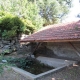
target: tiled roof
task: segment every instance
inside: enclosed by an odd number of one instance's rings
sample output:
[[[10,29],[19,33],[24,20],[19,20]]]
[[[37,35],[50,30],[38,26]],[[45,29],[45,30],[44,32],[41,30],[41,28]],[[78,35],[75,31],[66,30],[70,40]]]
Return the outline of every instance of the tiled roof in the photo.
[[[65,23],[50,25],[48,26],[43,28],[37,32],[31,35],[30,35],[22,40],[20,41],[23,42],[53,42],[51,41],[56,42],[70,41],[74,41],[79,40],[80,42],[80,21],[75,21],[77,22]]]

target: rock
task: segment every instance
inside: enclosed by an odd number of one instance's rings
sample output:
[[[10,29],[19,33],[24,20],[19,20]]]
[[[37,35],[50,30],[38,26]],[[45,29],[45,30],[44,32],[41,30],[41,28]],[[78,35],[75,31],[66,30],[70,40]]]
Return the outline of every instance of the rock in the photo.
[[[12,40],[11,42],[11,46],[12,45],[16,44],[15,40]]]
[[[7,63],[7,60],[2,60],[3,63]]]
[[[2,40],[2,43],[6,45],[9,45],[10,43],[10,41],[8,41]]]
[[[19,42],[20,38],[19,40],[18,37],[15,37],[8,40],[5,40],[1,38],[0,43],[0,54],[3,54],[1,53],[6,54],[13,53],[14,52],[24,54],[24,53],[27,54],[31,52],[31,48],[29,44],[28,46],[28,43],[24,43],[24,45],[21,45]],[[25,37],[28,35],[23,35]]]
[[[33,58],[35,58],[35,56],[33,55],[30,56]]]
[[[4,54],[8,54],[12,52],[8,49],[3,49],[2,52]]]
[[[4,49],[9,49],[10,47],[10,45],[6,45],[5,44]]]
[[[0,49],[0,55],[2,53],[2,49]]]
[[[0,48],[3,48],[4,45],[2,44],[0,44]]]

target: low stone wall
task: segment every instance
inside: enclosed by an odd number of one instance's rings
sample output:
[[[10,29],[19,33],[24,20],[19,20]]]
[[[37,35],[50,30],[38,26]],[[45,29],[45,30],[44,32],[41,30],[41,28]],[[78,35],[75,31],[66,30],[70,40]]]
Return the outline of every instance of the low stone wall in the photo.
[[[13,52],[20,54],[31,54],[31,50],[29,49],[31,49],[31,45],[28,43],[21,44],[19,41],[19,39],[15,38],[14,39],[8,40],[4,40],[0,39],[0,55],[2,53],[6,54],[15,53]]]
[[[76,50],[73,47],[74,46],[80,54],[80,42],[71,42],[71,43],[68,43],[68,42],[58,42],[57,44],[56,42],[49,42],[49,43],[47,43],[47,48],[51,49],[53,51],[54,54],[61,57],[73,58],[74,59],[75,58],[75,59],[79,59],[80,58],[80,56],[77,55]],[[73,44],[71,45],[71,44]],[[72,45],[74,45],[72,46]]]

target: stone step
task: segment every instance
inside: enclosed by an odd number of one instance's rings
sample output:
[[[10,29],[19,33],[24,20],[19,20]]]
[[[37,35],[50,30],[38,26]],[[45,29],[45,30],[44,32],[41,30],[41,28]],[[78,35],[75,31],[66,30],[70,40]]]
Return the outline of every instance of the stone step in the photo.
[[[71,64],[75,64],[77,62],[75,61],[67,60],[63,59],[51,58],[39,56],[38,58],[37,56],[37,60],[38,60],[42,63],[46,64],[50,66],[57,67],[66,65],[67,66]]]

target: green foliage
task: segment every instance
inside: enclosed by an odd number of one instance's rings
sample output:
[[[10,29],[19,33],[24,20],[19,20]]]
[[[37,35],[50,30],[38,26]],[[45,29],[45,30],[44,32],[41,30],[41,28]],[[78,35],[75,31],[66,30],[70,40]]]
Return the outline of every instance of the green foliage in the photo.
[[[32,22],[30,20],[22,19],[23,23],[24,21],[25,27],[22,27],[24,31],[25,34],[29,34],[33,33],[36,29]]]
[[[8,59],[7,61],[10,63],[16,64],[16,66],[20,67],[21,68],[24,69],[25,67],[29,67],[29,65],[31,64],[31,60],[26,60],[26,58],[15,58],[15,59],[11,59],[10,60]],[[28,64],[27,66],[26,64]],[[17,63],[17,64],[16,63]]]
[[[6,12],[6,13],[1,11],[0,14],[0,36],[1,36],[6,39],[20,35],[22,33],[28,32],[27,33],[27,34],[32,33],[34,31],[34,27],[32,23],[30,21],[26,20],[23,19],[16,16],[14,16],[11,14]]]
[[[15,64],[11,63],[9,63],[10,60],[13,60],[13,58],[9,57],[5,57],[4,54],[2,55],[0,55],[0,76],[4,70],[4,68],[8,68],[6,69],[10,70],[10,67],[8,66],[17,66]],[[7,62],[3,62],[3,60],[6,60]]]
[[[10,12],[10,13],[18,16],[18,17],[30,20],[35,27],[36,31],[37,30],[41,28],[43,24],[43,20],[39,14],[39,7],[33,2],[35,1],[31,2],[27,0],[5,0],[7,1],[3,0],[0,0],[0,9],[1,11],[5,11]],[[5,5],[6,5],[6,6],[5,7]]]
[[[4,59],[3,56],[0,55],[0,75],[2,73],[4,68],[7,67],[8,63],[3,63],[2,60]]]
[[[2,11],[6,11],[18,16],[18,17],[30,20],[35,27],[36,30],[40,29],[43,25],[43,24],[45,25],[57,23],[64,19],[64,18],[67,14],[69,11],[70,6],[71,8],[71,4],[72,0],[0,0],[0,10]]]
[[[27,13],[27,17],[31,22],[32,20],[32,22],[35,26],[35,27],[37,30],[41,28],[42,27],[44,22],[43,21],[43,20],[39,14],[39,10],[40,12],[38,5],[33,2],[28,2],[29,5],[27,7],[27,11],[26,15]]]
[[[15,63],[17,67],[21,68],[25,70],[34,74],[39,74],[49,70],[53,69],[53,67],[51,67],[42,63],[39,63],[41,62],[37,60],[30,57],[26,57],[28,58],[15,58],[17,59],[8,60],[8,62],[13,63]]]
[[[39,5],[40,11],[40,15],[44,18],[45,22],[45,25],[52,24],[56,23],[63,19],[63,18],[69,11],[70,6],[68,5],[71,5],[71,1],[73,0],[40,0],[38,1],[36,0],[38,5]]]

